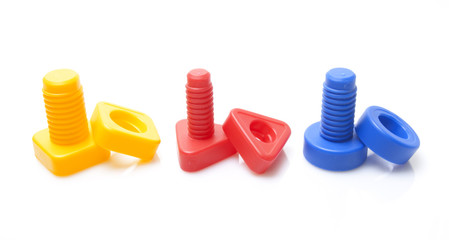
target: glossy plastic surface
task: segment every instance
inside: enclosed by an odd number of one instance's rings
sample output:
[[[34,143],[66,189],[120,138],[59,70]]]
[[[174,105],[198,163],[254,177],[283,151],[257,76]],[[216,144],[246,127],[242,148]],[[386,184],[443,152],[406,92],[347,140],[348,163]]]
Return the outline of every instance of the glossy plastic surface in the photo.
[[[349,141],[337,142],[329,141],[320,136],[320,122],[317,122],[308,127],[304,135],[305,142],[304,145],[303,153],[307,160],[313,165],[326,170],[337,171],[344,171],[353,169],[363,164],[367,156],[367,149],[363,143],[358,138],[354,133],[353,136]]]
[[[235,154],[236,150],[224,133],[221,125],[215,124],[214,134],[210,138],[198,140],[189,136],[187,128],[188,123],[186,119],[179,121],[176,125],[177,141],[178,145],[179,159],[180,166],[184,171],[191,172],[198,171],[231,156]]]
[[[189,72],[187,76],[186,92],[187,104],[188,135],[195,139],[206,139],[212,137],[214,133],[214,120],[213,97],[213,87],[210,78],[210,73],[203,69],[194,69]]]
[[[152,119],[143,113],[109,103],[101,102],[97,104],[91,119],[92,132],[95,142],[100,146],[106,149],[143,159],[148,160],[152,159],[161,141]]]
[[[356,93],[357,89],[355,84],[356,76],[351,70],[343,68],[334,68],[327,72],[325,81],[323,87],[323,95],[321,121],[313,124],[305,131],[304,138],[304,149],[303,153],[306,159],[313,165],[323,169],[334,171],[342,171],[354,169],[365,162],[367,155],[367,149],[354,133],[354,118],[356,99]]]
[[[67,176],[106,161],[110,157],[110,152],[100,147],[94,141],[91,132],[87,138],[75,144],[65,145],[54,144],[50,139],[49,129],[45,129],[36,133],[33,137],[33,144],[36,157],[49,171],[58,176]]]
[[[36,157],[44,166],[54,174],[60,176],[64,176],[72,174],[107,160],[110,156],[110,152],[98,146],[94,141],[86,116],[82,87],[79,80],[79,75],[74,71],[67,69],[61,69],[50,72],[46,74],[43,80],[44,85],[43,91],[48,123],[48,128],[38,132],[33,136],[33,144]]]
[[[398,164],[404,164],[411,158],[420,146],[420,142],[419,138],[415,132],[405,121],[395,114],[388,110],[377,106],[372,106],[367,108],[362,116],[359,120],[355,128],[358,135],[365,145],[378,155],[391,162]]]
[[[180,166],[184,171],[193,172],[203,169],[236,153],[235,149],[223,132],[221,125],[214,124],[213,93],[213,88],[210,79],[210,73],[203,69],[193,69],[187,75],[186,93],[187,97],[187,119],[179,121],[176,125],[176,129]]]
[[[290,127],[285,122],[241,109],[233,109],[230,113],[227,119],[223,125],[223,129],[226,134],[249,168],[253,171],[260,174],[264,173],[275,161],[289,137],[291,133]]]

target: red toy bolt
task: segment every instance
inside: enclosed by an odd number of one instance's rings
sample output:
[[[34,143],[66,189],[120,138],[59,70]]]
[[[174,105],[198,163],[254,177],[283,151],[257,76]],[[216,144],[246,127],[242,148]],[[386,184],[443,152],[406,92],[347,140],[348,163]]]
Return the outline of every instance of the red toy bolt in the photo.
[[[179,121],[176,125],[177,140],[178,146],[180,167],[185,171],[191,172],[200,170],[228,157],[236,153],[235,149],[226,136],[223,131],[222,126],[214,123],[213,100],[213,88],[210,79],[210,73],[203,69],[194,69],[187,74],[187,83],[186,87],[187,101],[187,119]]]

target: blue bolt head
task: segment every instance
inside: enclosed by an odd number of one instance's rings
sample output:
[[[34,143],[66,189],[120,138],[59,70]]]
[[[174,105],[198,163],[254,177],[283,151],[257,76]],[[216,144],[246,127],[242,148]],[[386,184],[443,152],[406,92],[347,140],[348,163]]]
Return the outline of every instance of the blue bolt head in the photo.
[[[367,157],[367,148],[358,138],[355,133],[352,139],[344,142],[332,142],[325,139],[320,135],[320,122],[312,124],[305,132],[304,137],[304,150],[303,152],[306,159],[315,166],[326,170],[337,171],[347,171],[358,167],[364,163]]]

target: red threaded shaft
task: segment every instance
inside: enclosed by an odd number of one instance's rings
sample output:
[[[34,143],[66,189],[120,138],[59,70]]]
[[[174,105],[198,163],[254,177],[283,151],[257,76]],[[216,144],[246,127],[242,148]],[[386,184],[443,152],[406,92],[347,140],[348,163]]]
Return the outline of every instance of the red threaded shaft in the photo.
[[[187,95],[187,109],[188,133],[191,138],[198,139],[206,139],[211,137],[214,133],[214,123],[213,100],[213,88],[210,79],[210,73],[203,69],[195,69],[190,71],[187,75],[186,93]]]

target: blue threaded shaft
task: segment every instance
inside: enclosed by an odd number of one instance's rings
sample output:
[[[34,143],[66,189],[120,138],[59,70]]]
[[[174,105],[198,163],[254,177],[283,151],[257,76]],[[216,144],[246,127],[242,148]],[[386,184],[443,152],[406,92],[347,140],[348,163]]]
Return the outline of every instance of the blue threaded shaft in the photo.
[[[343,68],[336,68],[330,70],[326,75],[326,80],[323,85],[323,93],[320,135],[326,140],[334,142],[343,142],[349,140],[353,137],[354,118],[357,88],[355,84],[356,75],[351,70]]]

